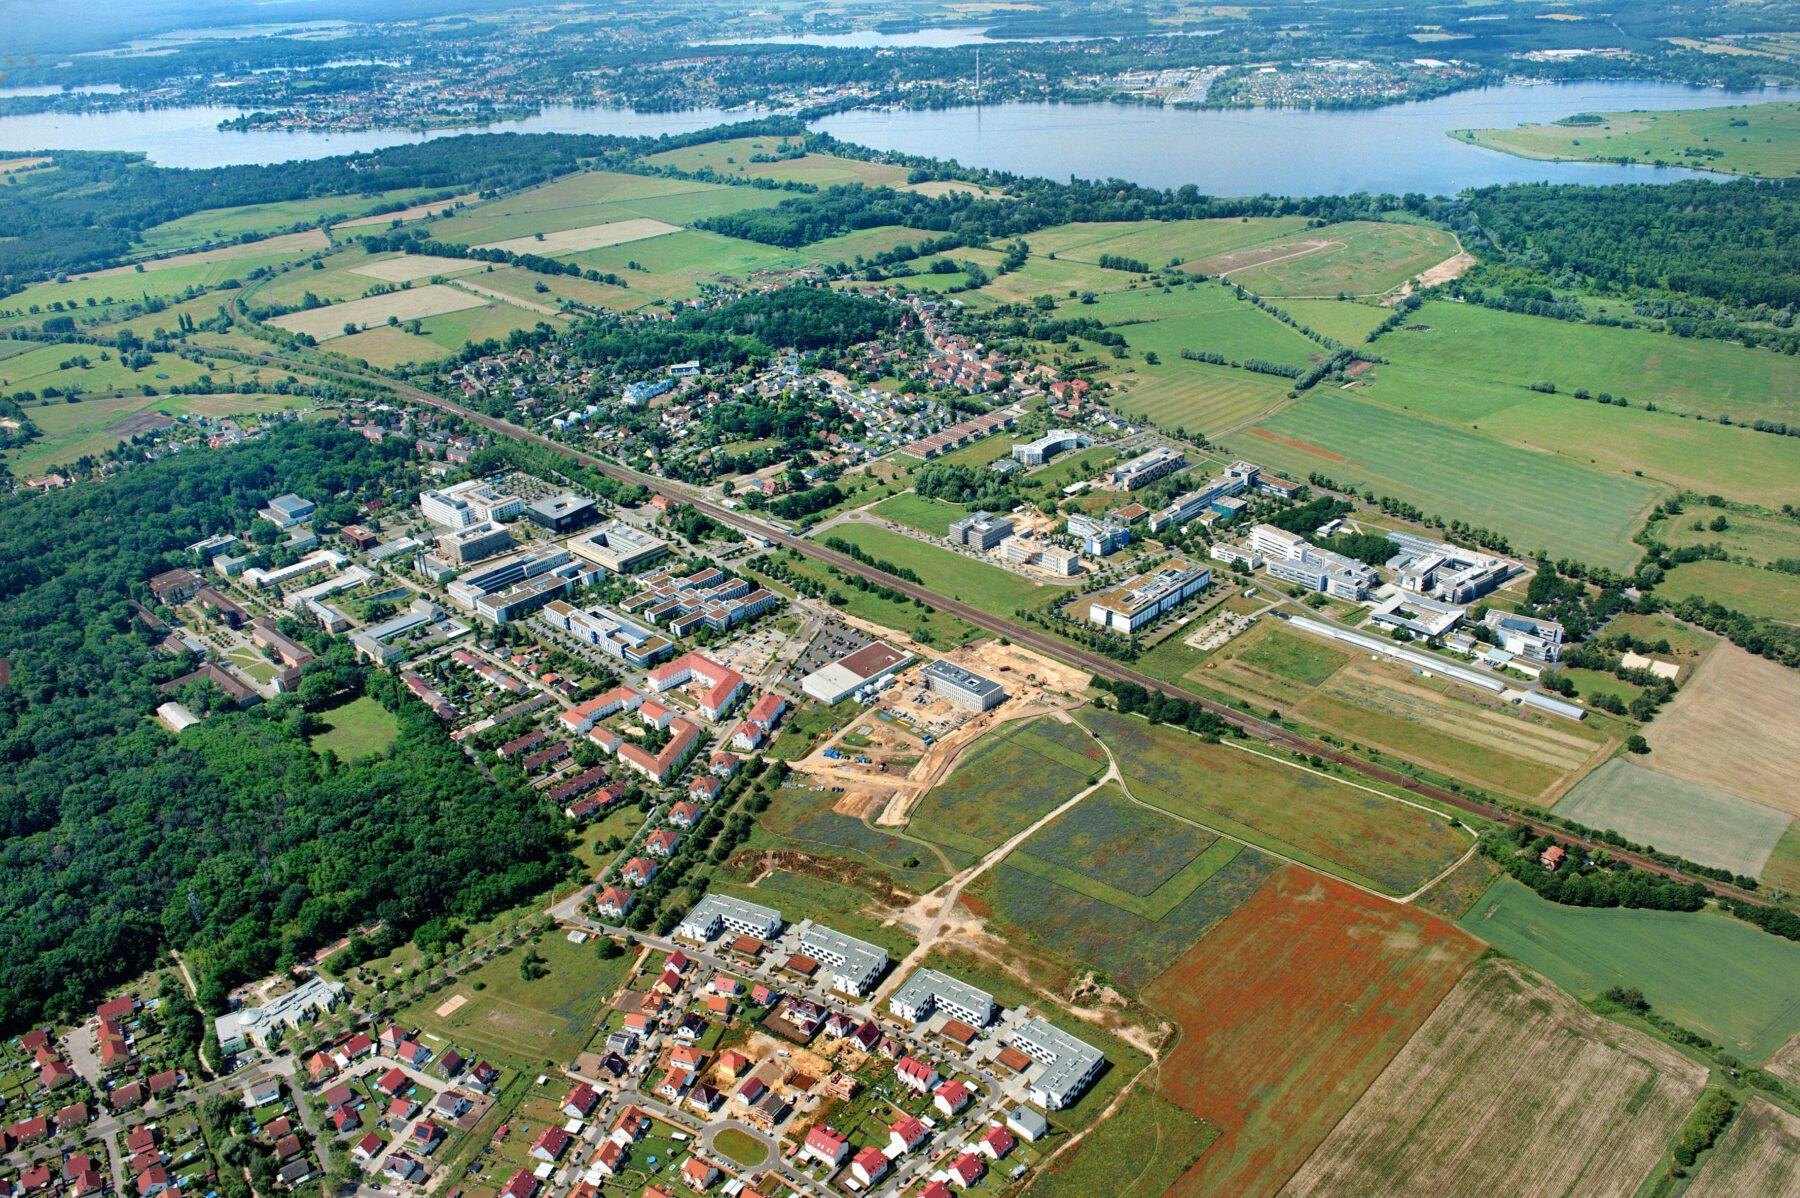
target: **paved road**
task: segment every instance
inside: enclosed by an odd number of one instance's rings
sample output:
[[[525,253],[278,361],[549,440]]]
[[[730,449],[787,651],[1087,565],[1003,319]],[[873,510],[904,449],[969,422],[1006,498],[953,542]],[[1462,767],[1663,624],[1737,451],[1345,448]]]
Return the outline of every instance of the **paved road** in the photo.
[[[982,609],[873,568],[745,512],[724,508],[682,485],[602,459],[505,420],[492,417],[371,369],[362,371],[307,362],[309,372],[390,389],[400,399],[451,414],[503,436],[555,452],[622,483],[638,485],[690,505],[713,520],[862,577],[947,612],[973,626],[1116,681],[1130,682],[1200,707],[1252,737],[1289,752],[1318,757],[1373,780],[1423,796],[1434,802],[1506,825],[1520,824],[1591,851],[1600,850],[1647,872],[1703,886],[1715,894],[1767,906],[1769,900],[1731,885],[1703,878],[1462,795],[1456,794],[1305,738],[1280,725],[1253,716],[1057,638],[1042,629]],[[244,357],[292,368],[298,363],[292,358],[244,353]],[[233,294],[234,313],[242,320],[241,297]]]

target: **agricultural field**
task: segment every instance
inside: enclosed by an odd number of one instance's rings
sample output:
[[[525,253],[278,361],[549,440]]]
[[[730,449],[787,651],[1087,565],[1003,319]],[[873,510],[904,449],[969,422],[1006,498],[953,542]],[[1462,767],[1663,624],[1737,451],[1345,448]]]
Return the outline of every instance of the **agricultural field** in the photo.
[[[1151,725],[1138,718],[1091,708],[1078,713],[1083,724],[1100,735],[1117,758],[1130,796],[1170,813],[1367,887],[1397,895],[1411,892],[1453,864],[1470,847],[1468,837],[1434,814],[1234,745],[1211,744],[1181,730]]]
[[[1287,1195],[1440,1195],[1498,1188],[1515,1193],[1561,1193],[1576,1183],[1581,1194],[1629,1198],[1662,1154],[1704,1087],[1707,1070],[1656,1039],[1604,1020],[1511,962],[1489,959],[1474,965],[1281,1192]]]
[[[331,341],[332,350],[364,359],[377,366],[390,366],[405,362],[434,360],[455,352],[468,343],[503,337],[514,329],[527,328],[556,319],[512,303],[501,302],[447,285],[442,290],[471,302],[449,310],[419,318],[419,331],[415,335],[404,328],[375,323],[353,335],[342,336]],[[399,292],[352,302],[372,306],[410,292]],[[403,324],[415,318],[402,317]]]
[[[1303,1163],[1408,1040],[1481,951],[1478,942],[1428,913],[1379,899],[1291,865],[1278,870],[1253,896],[1144,991],[1147,1002],[1180,1025],[1182,1035],[1163,1063],[1157,1085],[1166,1098],[1224,1133],[1171,1191],[1188,1196],[1274,1195]]]
[[[552,257],[560,257],[607,247],[635,242],[679,231],[679,227],[655,219],[638,217],[508,239],[478,247],[484,249],[495,249],[518,254],[532,253]]]
[[[398,735],[398,726],[393,716],[374,698],[364,695],[343,704],[314,713],[314,718],[322,726],[307,739],[310,746],[317,753],[333,752],[339,759],[347,762],[383,752]]]
[[[1659,495],[1652,484],[1521,448],[1433,419],[1407,414],[1342,393],[1315,394],[1231,438],[1232,450],[1300,480],[1314,472],[1372,488],[1446,518],[1459,518],[1506,533],[1522,552],[1545,548],[1552,554],[1627,570],[1642,553],[1629,539]]]
[[[1285,380],[1222,366],[1182,361],[1170,363],[1165,359],[1162,366],[1134,363],[1135,384],[1115,401],[1116,407],[1125,414],[1151,421],[1166,429],[1194,432],[1211,437],[1227,434],[1245,424],[1265,418],[1287,403]]]
[[[1219,840],[1215,834],[1131,802],[1115,783],[1107,785],[1027,840],[1018,851],[1078,874],[1098,884],[1139,897],[1149,896]]]
[[[1459,925],[1579,997],[1594,997],[1612,986],[1637,987],[1660,1014],[1711,1039],[1751,1063],[1761,1063],[1800,1029],[1800,946],[1731,916],[1711,911],[1692,913],[1629,909],[1578,908],[1551,903],[1509,877],[1495,883]]]
[[[355,325],[363,329],[386,324],[390,317],[405,321],[441,315],[484,305],[482,298],[440,283],[423,286],[297,312],[271,319],[268,323],[291,332],[309,334],[321,342],[347,335],[346,326]]]
[[[222,283],[239,280],[258,268],[278,265],[295,257],[295,253],[279,250],[263,255],[184,262],[126,274],[105,274],[62,283],[52,282],[37,284],[0,302],[0,321],[10,324],[36,324],[58,312],[51,305],[63,304],[63,314],[74,316],[81,325],[100,323],[120,307],[153,299],[171,300],[192,290],[218,287]],[[34,306],[44,310],[36,314],[29,313]],[[183,258],[212,258],[208,254]]]
[[[435,194],[432,190],[415,188],[362,196],[346,195],[309,198],[199,211],[148,229],[142,238],[147,249],[154,252],[237,238],[249,233],[274,233],[300,225],[319,225],[332,218],[353,218],[373,214],[378,210],[420,202]]]
[[[1786,622],[1791,621],[1800,610],[1800,576],[1729,561],[1703,560],[1680,565],[1668,573],[1657,589],[1658,595],[1671,602],[1699,596],[1752,616]]]
[[[1224,277],[1254,293],[1272,298],[1289,297],[1331,299],[1341,294],[1384,295],[1429,268],[1457,254],[1460,248],[1453,234],[1431,226],[1354,220],[1275,238],[1187,263],[1186,269]]]
[[[1509,129],[1456,130],[1449,134],[1459,140],[1524,158],[1557,161],[1650,163],[1766,178],[1792,178],[1800,169],[1800,104],[1788,102],[1659,112],[1588,113],[1547,124],[1528,124]]]
[[[1008,724],[986,735],[964,755],[950,776],[921,800],[906,830],[929,841],[977,855],[985,854],[1093,783],[1105,770],[1104,756],[1078,727],[1049,718]]]
[[[1306,217],[1281,217],[1166,221],[1082,222],[1042,229],[1028,236],[1033,254],[1094,264],[1102,254],[1139,259],[1158,269],[1177,257],[1185,262],[1302,230],[1307,224]]]
[[[496,201],[464,209],[430,226],[433,239],[470,244],[485,244],[572,229],[634,217],[648,217],[678,224],[717,212],[709,210],[709,199],[721,193],[751,199],[749,206],[771,206],[781,198],[780,192],[762,192],[686,180],[589,170]],[[693,214],[682,219],[667,214],[672,206],[677,210],[692,210]],[[645,204],[657,210],[644,211]]]
[[[697,230],[685,229],[680,232],[577,254],[570,259],[575,265],[625,277],[632,292],[662,299],[688,298],[698,294],[700,282],[728,278],[744,279],[753,271],[796,266],[803,260],[794,252]]]
[[[1302,325],[1345,344],[1354,346],[1363,343],[1371,332],[1391,313],[1391,309],[1367,303],[1331,300],[1282,300],[1279,306]]]
[[[753,137],[706,143],[656,154],[643,159],[650,166],[664,165],[691,172],[710,170],[719,176],[746,179],[762,178],[811,184],[821,187],[856,183],[867,187],[897,187],[905,184],[909,173],[907,167],[815,153],[766,161],[753,161],[757,156],[769,157],[785,151],[791,143],[775,137]]]
[[[1620,758],[1609,761],[1586,778],[1555,806],[1555,813],[1599,830],[1611,829],[1636,842],[1743,875],[1759,877],[1793,817],[1709,786],[1672,777]]]
[[[847,523],[833,527],[825,536],[838,538],[857,546],[877,560],[885,560],[912,570],[934,591],[991,611],[1009,613],[1017,609],[1043,607],[1068,592],[1064,589],[1040,584],[1018,574],[959,555],[950,550],[867,524]]]
[[[171,422],[169,416],[189,415],[252,417],[262,412],[310,408],[312,400],[291,396],[231,394],[144,397],[140,394],[106,398],[87,398],[76,404],[57,402],[25,407],[28,414],[44,435],[3,456],[8,469],[21,476],[38,473],[50,465],[69,463],[87,454],[101,454],[136,433]]]
[[[1182,349],[1216,352],[1235,362],[1255,358],[1299,366],[1323,352],[1322,347],[1253,304],[1236,298],[1231,289],[1213,284],[1193,284],[1165,290],[1148,288],[1110,292],[1090,304],[1064,305],[1063,311],[1102,321],[1123,334],[1136,358],[1152,352],[1171,366],[1202,365],[1181,359]]]
[[[1502,872],[1497,864],[1485,855],[1477,853],[1436,883],[1416,900],[1419,906],[1452,921],[1459,920],[1469,911]]]
[[[1709,339],[1683,338],[1648,330],[1611,328],[1506,312],[1464,303],[1432,302],[1416,310],[1405,325],[1387,334],[1377,343],[1382,357],[1446,373],[1522,386],[1549,380],[1565,393],[1579,388],[1625,396],[1636,407],[1652,401],[1661,409],[1716,418],[1722,413],[1743,424],[1758,419],[1800,422],[1800,360],[1773,351]]]
[[[596,308],[618,311],[630,311],[652,302],[654,297],[632,290],[568,275],[548,276],[517,267],[489,265],[478,274],[469,275],[456,279],[459,286],[525,305],[555,306],[563,299]]]
[[[1217,1129],[1194,1118],[1181,1109],[1141,1086],[1126,1097],[1116,1114],[1093,1130],[1074,1151],[1059,1156],[1030,1186],[1033,1198],[1086,1198],[1103,1193],[1115,1198],[1158,1198],[1170,1189],[1220,1134]]]
[[[1792,763],[1800,751],[1800,726],[1791,720],[1748,718],[1746,712],[1792,712],[1800,702],[1800,673],[1720,641],[1644,733],[1653,750],[1649,762],[1660,772],[1703,785],[1715,787],[1792,816],[1800,817],[1800,795],[1794,787]]]
[[[594,942],[578,945],[552,931],[496,957],[396,1016],[408,1026],[419,1026],[461,1046],[466,1052],[527,1069],[547,1060],[571,1061],[589,1040],[604,1003],[623,981],[631,966],[630,954],[611,961],[600,959]],[[520,961],[531,950],[544,959],[545,975],[529,981],[521,977]]]
[[[1739,1198],[1744,1195],[1758,1195],[1764,1198],[1792,1198],[1800,1193],[1800,1119],[1758,1096],[1753,1096],[1700,1164],[1697,1175],[1683,1192],[1686,1198]]]

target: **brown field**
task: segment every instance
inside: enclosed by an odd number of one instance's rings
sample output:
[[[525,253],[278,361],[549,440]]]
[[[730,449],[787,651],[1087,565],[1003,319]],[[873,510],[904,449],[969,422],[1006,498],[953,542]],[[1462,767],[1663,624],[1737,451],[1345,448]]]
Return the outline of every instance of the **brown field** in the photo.
[[[48,156],[37,156],[33,157],[20,157],[5,159],[0,159],[0,174],[6,174],[26,170],[49,163],[52,159]]]
[[[555,256],[578,253],[646,239],[680,231],[680,227],[650,218],[634,218],[624,220],[508,239],[479,247],[486,249],[498,249],[521,254],[532,253],[547,256]]]
[[[1800,789],[1794,785],[1793,763],[1800,754],[1800,720],[1761,718],[1752,713],[1792,712],[1800,708],[1800,673],[1750,653],[1730,643],[1719,643],[1644,734],[1654,750],[1642,763],[1676,777],[1718,788],[1791,815],[1800,816]]]
[[[237,243],[210,250],[190,252],[161,258],[144,260],[144,273],[165,269],[281,253],[287,253],[297,257],[328,247],[330,243],[323,232],[315,229]],[[137,273],[136,265],[125,265],[70,277],[73,281],[120,276]]]
[[[452,209],[459,203],[471,203],[480,197],[475,193],[469,193],[434,202],[419,204],[398,211],[370,215],[349,220],[333,226],[333,230],[381,225],[386,225],[396,220],[409,221]]]
[[[350,268],[350,273],[381,281],[394,283],[411,282],[421,278],[477,270],[488,264],[476,260],[424,255],[403,254],[397,257],[378,259]]]
[[[322,341],[344,335],[344,324],[351,322],[368,326],[384,325],[390,315],[404,321],[484,306],[488,301],[480,297],[442,285],[424,286],[293,313],[272,319],[268,323],[297,333],[307,333]]]
[[[1800,1085],[1800,1035],[1796,1035],[1788,1040],[1766,1064],[1764,1068],[1794,1085]]]
[[[1702,1164],[1700,1172],[1684,1193],[1690,1198],[1736,1198],[1743,1195],[1756,1195],[1760,1198],[1793,1198],[1800,1195],[1800,1120],[1758,1096],[1751,1099]]]
[[[1706,1080],[1706,1069],[1658,1041],[1595,1016],[1559,990],[1510,961],[1494,958],[1474,966],[1283,1190],[1283,1194],[1435,1195],[1476,1193],[1499,1182],[1506,1193],[1580,1193],[1591,1198],[1632,1195],[1698,1098]]]
[[[1345,456],[1316,445],[1279,434],[1263,427],[1257,427],[1250,430],[1251,434],[1286,445],[1291,448],[1315,455],[1328,460],[1341,463],[1348,460]]]
[[[1429,913],[1383,900],[1298,867],[1285,867],[1145,991],[1145,1000],[1181,1026],[1180,1041],[1164,1061],[1158,1085],[1167,1097],[1195,1116],[1224,1130],[1220,1138],[1171,1192],[1183,1195],[1270,1195],[1278,1192],[1413,1035],[1480,952],[1481,944]]]

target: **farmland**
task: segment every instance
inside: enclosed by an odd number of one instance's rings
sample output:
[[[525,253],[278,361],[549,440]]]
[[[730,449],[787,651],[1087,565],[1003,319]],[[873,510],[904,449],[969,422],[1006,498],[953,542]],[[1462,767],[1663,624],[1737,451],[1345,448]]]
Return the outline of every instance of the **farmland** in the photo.
[[[1118,759],[1130,793],[1140,801],[1368,887],[1396,894],[1409,893],[1455,862],[1468,847],[1468,839],[1437,816],[1241,748],[1209,743],[1187,733],[1098,709],[1081,711],[1081,720],[1102,737]]]
[[[1791,712],[1800,701],[1800,674],[1727,643],[1719,643],[1644,734],[1653,748],[1654,765],[1659,771],[1703,785],[1713,786],[1793,816],[1800,816],[1800,796],[1793,787],[1792,764],[1800,750],[1800,727],[1794,720],[1745,718],[1746,709],[1768,712]]]
[[[1636,406],[1653,401],[1658,408],[1715,418],[1722,413],[1744,423],[1757,419],[1800,421],[1800,362],[1790,356],[1722,341],[1678,337],[1659,332],[1596,326],[1500,311],[1465,303],[1433,302],[1421,307],[1400,327],[1378,341],[1382,357],[1466,377],[1521,385],[1551,380],[1565,393],[1579,388],[1625,396]]]
[[[1460,922],[1462,927],[1578,996],[1594,996],[1615,985],[1639,988],[1660,1014],[1709,1037],[1750,1062],[1763,1062],[1800,1028],[1800,947],[1732,917],[1712,912],[1686,913],[1631,909],[1576,908],[1551,903],[1509,878],[1500,879]]]
[[[1037,583],[1006,570],[961,556],[951,551],[873,526],[850,523],[834,527],[829,534],[859,547],[873,557],[916,571],[927,587],[958,600],[972,603],[991,611],[1010,613],[1022,607],[1042,607],[1066,592]]]
[[[1612,829],[1631,840],[1746,876],[1759,876],[1793,817],[1709,786],[1669,776],[1617,758],[1589,775],[1555,806],[1555,813],[1599,830]]]
[[[1365,295],[1385,293],[1460,251],[1455,238],[1443,230],[1423,225],[1361,221],[1351,221],[1308,230],[1297,236],[1278,237],[1189,263],[1187,269],[1211,275],[1220,275],[1256,294],[1276,298],[1289,296],[1330,299],[1342,293]]]
[[[1508,961],[1488,960],[1473,966],[1283,1190],[1283,1194],[1430,1195],[1478,1192],[1503,1177],[1506,1192],[1560,1193],[1579,1177],[1579,1193],[1629,1198],[1700,1095],[1706,1068],[1642,1033],[1609,1023]]]
[[[747,179],[762,178],[807,183],[822,187],[843,184],[859,184],[870,187],[905,185],[909,171],[901,166],[844,158],[829,154],[811,153],[790,157],[774,157],[788,149],[790,143],[777,137],[748,137],[685,147],[649,156],[645,161],[652,165],[665,165],[692,172],[710,171],[719,176]],[[755,161],[757,157],[774,160]]]
[[[659,220],[638,217],[502,240],[479,248],[500,250],[515,253],[534,253],[554,257],[638,241],[678,231],[678,227]]]
[[[1028,239],[1034,254],[1093,264],[1103,254],[1137,258],[1158,268],[1173,258],[1189,261],[1301,230],[1307,222],[1301,217],[1161,221],[1080,222],[1039,230]]]
[[[1800,103],[1771,103],[1690,110],[1585,114],[1580,122],[1570,118],[1550,124],[1528,124],[1509,129],[1456,130],[1450,135],[1469,143],[1526,158],[1559,161],[1652,163],[1768,178],[1793,177],[1800,161]]]
[[[143,240],[152,252],[216,241],[233,240],[247,233],[274,233],[299,225],[320,225],[328,219],[370,215],[381,209],[406,207],[435,193],[424,189],[405,189],[368,196],[342,195],[291,200],[199,211],[148,229]]]
[[[781,193],[649,176],[590,170],[487,204],[468,208],[430,226],[434,239],[482,245],[638,217],[682,224],[699,217],[756,206],[770,206],[779,201]]]
[[[828,791],[799,790],[789,786],[779,793],[779,800],[762,817],[760,823],[781,845],[797,847],[815,854],[834,856],[887,873],[898,884],[922,893],[941,883],[948,874],[933,853],[916,842],[895,834],[893,829],[872,827],[861,819],[834,809],[837,797]],[[904,864],[909,858],[919,862],[910,868]],[[953,858],[959,866],[964,859],[958,853]]]
[[[1086,1198],[1102,1192],[1116,1198],[1157,1198],[1168,1190],[1219,1135],[1218,1130],[1197,1120],[1166,1100],[1140,1087],[1127,1096],[1116,1115],[1090,1132],[1077,1151],[1064,1154],[1032,1184],[1031,1193],[1038,1198]]]
[[[1235,360],[1258,358],[1289,364],[1301,364],[1321,350],[1319,345],[1253,304],[1237,299],[1230,288],[1208,283],[1191,284],[1166,291],[1149,289],[1112,292],[1074,309],[1083,315],[1120,328],[1134,352],[1152,351],[1171,365],[1185,365],[1179,357],[1183,349],[1216,352]]]
[[[1185,429],[1211,437],[1268,414],[1285,402],[1285,387],[1258,374],[1200,363],[1184,362],[1166,372],[1143,367],[1140,381],[1116,401],[1120,411],[1145,419],[1169,429]]]
[[[1131,802],[1116,785],[1108,785],[1034,835],[1021,846],[1021,851],[1075,872],[1099,884],[1141,897],[1151,894],[1218,840],[1217,836]]]
[[[269,323],[296,333],[308,334],[321,341],[346,335],[346,326],[353,324],[364,328],[385,323],[391,316],[402,321],[440,315],[484,305],[482,298],[441,284],[429,285],[331,305],[274,318]]]
[[[26,407],[26,412],[44,435],[4,457],[7,467],[20,475],[33,474],[53,464],[66,464],[85,455],[103,453],[139,430],[170,422],[161,413],[213,416],[253,416],[259,413],[309,407],[311,400],[288,396],[228,394],[147,397],[140,394],[86,399],[76,404],[60,403]]]
[[[1089,785],[1104,771],[1104,758],[1078,729],[1050,719],[1010,724],[982,738],[944,782],[932,790],[918,806],[906,830],[929,841],[979,855],[994,848]]]
[[[1704,560],[1682,565],[1669,573],[1658,589],[1659,595],[1674,603],[1692,596],[1700,596],[1749,615],[1783,621],[1790,620],[1800,608],[1800,576],[1793,575],[1730,561]]]
[[[1517,545],[1624,569],[1640,555],[1629,539],[1656,498],[1656,488],[1640,480],[1614,475],[1544,453],[1531,452],[1437,420],[1409,415],[1346,394],[1307,398],[1231,439],[1231,447],[1249,458],[1302,479],[1315,471],[1414,503],[1445,518],[1460,518],[1507,533]]]
[[[1145,999],[1181,1026],[1181,1037],[1165,1059],[1158,1086],[1167,1098],[1224,1133],[1176,1187],[1184,1195],[1269,1195],[1278,1191],[1432,1011],[1480,950],[1476,942],[1429,914],[1377,899],[1302,869],[1285,866],[1145,991]]]
[[[1349,345],[1357,345],[1365,341],[1369,333],[1392,311],[1384,307],[1366,303],[1331,300],[1281,300],[1279,306],[1302,325]]]
[[[1684,1192],[1687,1198],[1736,1198],[1743,1195],[1790,1196],[1800,1192],[1800,1120],[1759,1096],[1752,1097],[1703,1161],[1697,1175]]]

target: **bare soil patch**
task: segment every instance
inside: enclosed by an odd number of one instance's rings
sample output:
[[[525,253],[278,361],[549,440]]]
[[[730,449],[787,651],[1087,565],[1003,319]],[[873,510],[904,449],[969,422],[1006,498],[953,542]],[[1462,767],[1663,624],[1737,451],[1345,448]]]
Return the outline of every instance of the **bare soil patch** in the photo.
[[[459,993],[452,996],[437,1007],[434,1012],[435,1016],[439,1018],[447,1018],[452,1015],[469,1001],[467,996]]]
[[[179,267],[282,253],[298,257],[329,246],[329,240],[322,231],[314,229],[228,245],[210,250],[197,251],[143,261],[144,273]],[[136,263],[70,277],[76,280],[113,277],[137,273]]]
[[[1265,428],[1258,427],[1250,430],[1252,434],[1334,462],[1343,462],[1347,460],[1345,456],[1310,443],[1282,435]]]
[[[1508,960],[1486,959],[1473,967],[1281,1192],[1285,1195],[1436,1195],[1480,1192],[1501,1177],[1509,1193],[1554,1193],[1573,1187],[1584,1195],[1628,1197],[1657,1160],[1704,1087],[1707,1070],[1661,1042],[1593,1015],[1564,993]]]
[[[405,254],[394,258],[381,259],[351,268],[350,273],[385,282],[401,283],[434,276],[452,274],[480,269],[484,264],[475,260],[426,255]]]
[[[344,335],[347,322],[367,327],[384,325],[391,316],[403,322],[483,306],[490,301],[443,285],[428,286],[373,296],[274,318],[269,323],[293,332],[310,334],[320,341]]]

